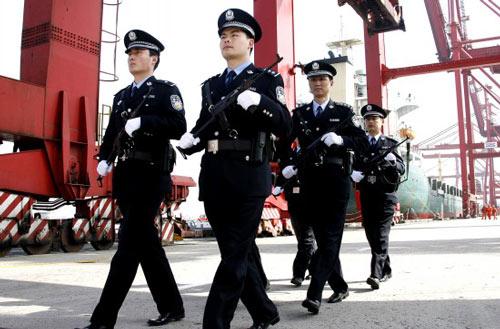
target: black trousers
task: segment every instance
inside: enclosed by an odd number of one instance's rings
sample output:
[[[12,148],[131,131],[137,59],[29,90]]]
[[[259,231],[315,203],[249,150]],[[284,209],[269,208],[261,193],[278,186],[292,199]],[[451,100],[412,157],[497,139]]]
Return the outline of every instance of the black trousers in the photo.
[[[297,242],[297,252],[293,262],[293,277],[304,279],[306,270],[310,269],[310,265],[311,259],[317,248],[312,226],[307,220],[306,213],[298,205],[294,205],[289,200],[288,204],[291,221]]]
[[[332,178],[332,170],[326,168],[323,168],[307,173],[305,181],[303,178],[306,205],[304,208],[308,216],[308,221],[311,223],[318,248],[313,257],[311,262],[312,278],[307,293],[307,298],[319,301],[321,300],[324,287],[327,280],[335,292],[344,292],[348,290],[347,282],[344,280],[339,256],[345,221],[345,216],[349,197],[350,181],[340,172]]]
[[[118,198],[118,204],[123,215],[123,219],[120,226],[118,249],[111,262],[110,269],[100,300],[91,316],[91,322],[108,326],[112,328],[115,324],[119,310],[134,280],[139,264],[141,264],[147,283],[157,307],[159,313],[183,311],[183,302],[169,264],[159,238],[158,232],[153,223],[164,195],[163,193],[145,193],[135,199]]]
[[[217,240],[221,256],[221,261],[215,274],[204,311],[203,324],[204,329],[228,329],[240,298],[250,314],[254,322],[261,322],[273,319],[278,313],[277,309],[273,303],[268,297],[265,291],[261,273],[258,268],[255,241],[256,231],[261,217],[264,201],[263,197],[241,197],[229,195],[230,199],[221,204],[220,198],[206,199],[204,203],[206,214]]]
[[[394,213],[394,203],[384,199],[383,195],[374,199],[374,193],[368,193],[361,191],[360,195],[362,208],[363,224],[366,236],[370,246],[371,252],[370,276],[380,279],[387,274],[391,274],[392,270],[390,266],[390,258],[388,253],[389,245],[389,236],[392,220]]]
[[[348,285],[343,276],[339,255],[343,233],[345,218],[345,210],[343,216],[340,212],[334,213],[334,220],[315,220],[312,225],[318,248],[312,258],[311,266],[312,272],[311,281],[306,296],[310,299],[321,301],[323,289],[327,280],[334,292],[344,292],[348,290]]]

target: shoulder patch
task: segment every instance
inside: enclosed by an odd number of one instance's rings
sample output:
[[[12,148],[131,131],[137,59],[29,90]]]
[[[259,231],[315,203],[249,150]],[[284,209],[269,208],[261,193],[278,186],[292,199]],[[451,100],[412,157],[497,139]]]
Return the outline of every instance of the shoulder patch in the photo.
[[[351,119],[353,124],[355,124],[353,125],[359,128],[361,128],[361,123],[360,116],[356,115],[353,115]]]
[[[179,95],[174,94],[170,96],[170,98],[171,104],[174,109],[178,111],[183,110],[183,103]]]
[[[284,88],[281,86],[277,86],[276,89],[276,95],[277,99],[281,104],[286,105],[286,100]]]

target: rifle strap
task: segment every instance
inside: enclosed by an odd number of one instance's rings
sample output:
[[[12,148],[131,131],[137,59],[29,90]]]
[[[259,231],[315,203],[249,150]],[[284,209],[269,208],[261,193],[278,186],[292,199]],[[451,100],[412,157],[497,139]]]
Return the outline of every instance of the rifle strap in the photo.
[[[222,111],[217,114],[217,119],[221,129],[227,132],[231,131],[231,128],[228,120],[226,115],[224,111]],[[203,85],[203,92],[206,98],[208,104],[208,108],[210,112],[213,107],[214,104],[212,99],[210,85],[210,80]]]

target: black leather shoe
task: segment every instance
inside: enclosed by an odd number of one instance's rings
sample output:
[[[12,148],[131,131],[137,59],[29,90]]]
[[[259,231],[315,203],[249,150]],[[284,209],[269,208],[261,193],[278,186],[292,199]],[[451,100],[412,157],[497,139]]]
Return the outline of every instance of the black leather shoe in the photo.
[[[320,307],[321,303],[320,301],[314,300],[307,298],[302,302],[302,305],[303,307],[309,309],[307,310],[313,314],[318,314],[319,312]]]
[[[268,321],[259,323],[255,323],[248,329],[267,329],[268,327],[277,323],[281,320],[280,319],[279,315],[276,315],[274,318]]]
[[[380,280],[378,278],[370,277],[366,280],[366,282],[369,286],[370,285],[373,290],[379,289],[380,285]]]
[[[336,303],[341,302],[341,301],[349,296],[349,292],[347,291],[343,292],[335,292],[328,298],[327,302],[330,303]]]
[[[107,326],[98,324],[94,324],[92,323],[87,326],[82,328],[74,328],[77,329],[112,329],[112,327]]]
[[[146,322],[150,326],[159,326],[164,325],[170,323],[168,322],[178,321],[184,318],[185,316],[185,312],[183,311],[179,311],[181,312],[169,312],[164,314],[160,314],[158,318],[156,319],[151,319]]]
[[[297,287],[300,287],[302,285],[303,279],[299,277],[293,277],[290,282]]]

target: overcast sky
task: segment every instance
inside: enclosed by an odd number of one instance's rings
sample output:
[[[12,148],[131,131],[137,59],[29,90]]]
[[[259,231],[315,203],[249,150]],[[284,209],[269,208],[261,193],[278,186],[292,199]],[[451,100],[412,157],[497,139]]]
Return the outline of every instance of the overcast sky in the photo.
[[[185,102],[188,129],[192,128],[199,113],[201,100],[200,82],[224,70],[225,64],[218,47],[217,20],[220,13],[231,6],[252,12],[253,0],[124,0],[119,10],[118,32],[121,37],[130,29],[138,28],[148,31],[162,41],[166,47],[160,66],[155,73],[157,77],[173,81],[179,86]],[[294,0],[296,60],[303,63],[328,56],[326,42],[355,38],[363,40],[363,26],[361,20],[348,5],[338,8],[336,0]],[[453,73],[437,73],[391,81],[388,86],[390,94],[389,105],[398,103],[395,95],[399,92],[404,95],[412,92],[420,109],[404,118],[416,131],[419,140],[424,139],[451,125],[456,123],[456,100]],[[432,63],[437,61],[435,45],[423,1],[402,1],[407,32],[397,31],[385,33],[387,66],[392,68]],[[0,0],[0,37],[2,41],[2,50],[0,54],[0,75],[19,79],[20,48],[23,0]],[[476,0],[465,0],[467,13],[470,17],[468,32],[471,39],[500,35],[499,19]],[[123,43],[119,42],[117,51],[118,83],[101,83],[100,102],[111,105],[113,94],[132,81],[127,69]],[[180,158],[174,173],[191,176],[197,181],[200,157],[198,153],[185,161]],[[198,191],[194,190],[189,197],[188,204],[181,207],[184,213],[194,216],[203,213],[202,205],[196,202]],[[115,18],[113,10],[105,5],[103,28],[112,31]],[[102,69],[109,72],[112,52],[108,45],[102,48]],[[297,78],[298,86],[297,94],[299,98],[309,97],[305,78],[299,74]],[[351,60],[357,68],[364,68],[364,50],[359,46]],[[481,47],[487,45],[483,43],[475,47]],[[443,12],[447,18],[446,6]],[[440,1],[444,6],[447,1]]]

